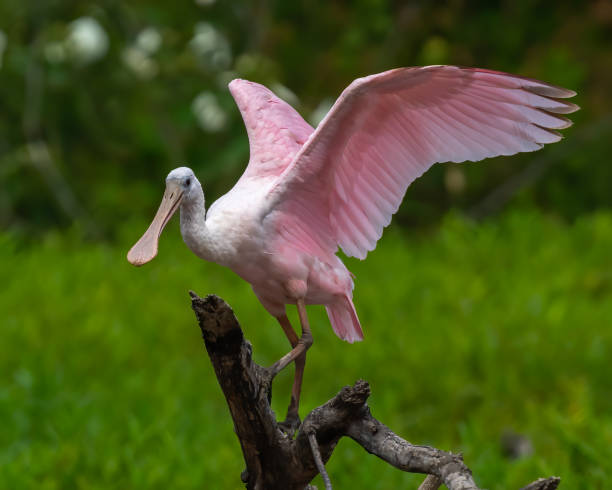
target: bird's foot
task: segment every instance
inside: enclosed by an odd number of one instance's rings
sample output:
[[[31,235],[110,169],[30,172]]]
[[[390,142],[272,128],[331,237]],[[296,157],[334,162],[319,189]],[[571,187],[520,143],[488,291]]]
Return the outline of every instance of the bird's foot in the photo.
[[[289,411],[284,421],[278,423],[278,426],[281,431],[286,434],[289,438],[293,438],[295,434],[301,425],[301,421],[297,412],[298,411]]]

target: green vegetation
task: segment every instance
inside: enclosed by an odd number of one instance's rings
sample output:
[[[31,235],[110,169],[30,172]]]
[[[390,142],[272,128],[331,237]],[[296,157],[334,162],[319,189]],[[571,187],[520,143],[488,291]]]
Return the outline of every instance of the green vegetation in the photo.
[[[335,338],[321,307],[311,308],[315,344],[308,357],[302,413],[327,400],[342,386],[363,377],[372,383],[371,407],[375,415],[409,440],[463,453],[482,488],[515,489],[539,476],[560,474],[567,489],[604,489],[612,486],[612,379],[610,375],[612,299],[612,214],[586,214],[570,225],[537,212],[514,211],[493,222],[476,225],[451,214],[436,231],[409,234],[392,227],[366,262],[348,261],[357,276],[356,305],[365,329],[366,341],[351,346]],[[142,222],[119,231],[119,245],[87,244],[70,235],[47,235],[34,246],[26,246],[9,234],[0,236],[2,339],[0,346],[0,487],[13,489],[146,489],[239,488],[243,465],[231,422],[189,306],[188,289],[223,296],[234,308],[261,364],[270,364],[289,347],[274,320],[267,315],[245,283],[228,271],[196,259],[181,242],[175,222],[163,237],[159,258],[140,270],[127,264],[123,254],[144,227]],[[418,478],[393,470],[349,441],[343,441],[327,467],[338,488],[390,489],[409,488]],[[514,460],[504,457],[499,439],[507,429],[528,437],[534,453]],[[285,412],[292,376],[290,368],[275,381],[273,406],[278,413]]]
[[[2,0],[0,8],[0,224],[29,235],[77,222],[91,235],[114,238],[116,220],[151,214],[164,178],[173,167],[189,164],[204,183],[208,196],[220,196],[237,180],[248,158],[247,135],[226,83],[237,76],[265,84],[290,101],[313,125],[352,79],[397,67],[432,64],[455,64],[500,70],[536,78],[576,90],[581,111],[571,116],[577,127],[565,133],[567,140],[544,153],[521,155],[481,165],[458,166],[456,172],[465,172],[466,185],[446,188],[444,174],[449,167],[437,167],[422,177],[408,195],[399,215],[402,222],[431,224],[452,207],[467,209],[535,159],[550,158],[554,166],[522,197],[539,207],[571,218],[612,204],[612,166],[607,163],[612,132],[612,60],[612,11],[608,1],[558,0],[554,2],[481,0],[442,2],[423,1],[355,0],[348,2],[306,2],[233,0],[226,2],[212,0],[125,2],[110,1]],[[32,143],[49,152],[28,152]]]
[[[124,258],[159,203],[165,175],[177,165],[190,165],[203,182],[209,203],[231,187],[249,160],[246,132],[226,84],[235,76],[267,84],[315,125],[344,87],[358,77],[400,66],[454,64],[509,71],[575,89],[580,107],[565,141],[542,151],[476,164],[435,166],[414,184],[377,250],[364,262],[347,262],[358,278],[355,298],[367,340],[351,347],[334,337],[322,308],[312,308],[315,345],[308,357],[302,413],[327,400],[342,386],[363,377],[372,383],[374,415],[410,440],[464,453],[482,488],[512,490],[539,476],[561,474],[564,489],[612,489],[612,329],[612,206],[610,150],[612,131],[612,9],[606,0],[403,2],[360,0],[345,2],[231,1],[146,2],[2,0],[0,8],[0,328],[0,489],[147,489],[238,488],[242,462],[230,419],[189,308],[188,290],[219,294],[234,307],[261,364],[271,364],[289,348],[280,330],[253,296],[250,286],[220,267],[197,260],[181,242],[175,222],[163,237],[159,259],[137,271]],[[396,489],[418,480],[376,460],[345,440],[328,465],[337,488]],[[500,439],[506,431],[525,435],[535,452],[512,461],[503,455]],[[274,410],[285,413],[293,373],[288,370],[275,381]],[[488,193],[508,183],[519,182],[518,191],[486,207]],[[460,213],[489,218],[505,206],[501,220],[475,225],[458,217]]]

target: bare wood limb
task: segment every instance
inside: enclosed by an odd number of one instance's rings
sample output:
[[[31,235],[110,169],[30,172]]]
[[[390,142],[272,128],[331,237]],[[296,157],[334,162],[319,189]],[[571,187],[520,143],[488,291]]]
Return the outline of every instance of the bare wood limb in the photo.
[[[192,306],[200,324],[206,348],[213,365],[218,380],[228,404],[246,463],[247,469],[243,477],[248,489],[281,488],[291,480],[286,463],[290,442],[287,437],[282,438],[275,419],[268,402],[269,390],[269,376],[266,370],[252,361],[251,346],[245,341],[239,325],[230,307],[218,297],[212,296],[203,299],[191,292]]]
[[[322,461],[315,434],[312,433],[308,435],[308,439],[310,444],[312,453],[318,470],[321,475],[325,485],[326,490],[332,490],[331,482],[324,465]]]
[[[327,489],[331,489],[331,482],[324,466],[331,456],[340,438],[349,436],[370,453],[377,456],[400,470],[428,475],[419,490],[434,490],[443,482],[449,490],[478,490],[470,470],[464,463],[461,456],[426,446],[414,445],[395,434],[389,428],[372,416],[366,400],[370,397],[370,385],[362,380],[341,389],[337,395],[321,406],[311,411],[305,418],[294,440],[281,430],[270,407],[272,371],[253,362],[251,345],[245,340],[241,329],[231,309],[222,299],[212,295],[203,299],[190,291],[193,308],[201,328],[206,348],[230,410],[246,464],[242,477],[247,489],[260,490],[305,490],[312,487],[308,483],[321,472]],[[553,490],[558,487],[559,478],[539,479],[522,490]]]
[[[522,488],[521,490],[556,490],[560,483],[560,477],[551,477],[549,478],[541,478]]]
[[[368,414],[368,417],[351,426],[348,435],[354,439],[367,450],[396,467],[404,471],[410,472],[432,474],[440,478],[448,488],[465,490],[477,488],[470,471],[459,456],[426,446],[417,446],[409,443],[395,434],[386,426]]]

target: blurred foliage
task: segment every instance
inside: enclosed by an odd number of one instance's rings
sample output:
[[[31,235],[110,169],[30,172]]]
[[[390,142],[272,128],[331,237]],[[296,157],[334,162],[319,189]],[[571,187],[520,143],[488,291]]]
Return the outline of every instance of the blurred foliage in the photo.
[[[463,452],[483,488],[516,488],[539,476],[561,473],[567,488],[603,489],[612,487],[612,388],[610,379],[612,283],[609,252],[612,246],[612,167],[609,163],[612,131],[612,1],[410,1],[372,0],[346,2],[197,0],[185,2],[1,0],[0,13],[0,228],[0,263],[2,330],[0,349],[0,488],[193,488],[213,480],[216,488],[237,488],[242,465],[226,408],[203,350],[184,292],[193,287],[225,297],[234,306],[261,363],[270,364],[287,350],[284,338],[243,281],[217,266],[198,260],[182,245],[175,220],[161,242],[159,259],[137,272],[124,260],[126,249],[145,228],[160,199],[165,175],[177,165],[191,165],[203,182],[210,202],[229,190],[249,160],[246,133],[226,83],[238,76],[268,85],[315,125],[342,90],[355,78],[400,66],[448,63],[509,71],[578,90],[576,127],[565,132],[568,139],[541,151],[478,164],[438,165],[411,186],[396,222],[422,225],[441,221],[440,229],[405,232],[393,226],[366,262],[348,261],[357,276],[356,305],[365,327],[367,343],[348,346],[334,336],[321,308],[311,311],[316,341],[306,371],[303,413],[335,394],[340,386],[363,376],[372,382],[374,415],[411,440]],[[346,440],[328,465],[333,480],[342,488],[401,488],[418,480],[372,458]],[[494,189],[518,177],[525,184],[501,219],[476,225],[446,212],[453,208],[470,212]],[[505,458],[500,440],[507,429],[527,437],[534,452],[511,461]],[[291,382],[290,369],[275,381],[274,410],[285,411]],[[83,241],[83,235],[109,240]]]
[[[612,390],[609,363],[612,352],[612,315],[612,213],[596,213],[568,225],[533,211],[507,213],[498,220],[477,225],[450,215],[435,233],[410,234],[393,227],[366,261],[348,261],[357,278],[355,300],[367,339],[350,346],[334,336],[322,306],[309,309],[316,342],[309,353],[304,382],[302,415],[334,395],[340,387],[363,377],[372,383],[371,407],[374,415],[411,441],[463,453],[482,489],[517,489],[538,477],[559,474],[566,489],[602,490],[612,487]],[[0,487],[8,489],[148,489],[239,488],[243,464],[227,408],[206,355],[186,290],[192,287],[200,294],[215,292],[230,302],[254,347],[255,361],[269,366],[289,348],[275,320],[256,301],[248,284],[219,266],[199,260],[183,245],[175,221],[161,243],[160,257],[138,271],[124,261],[125,248],[107,244],[85,245],[72,234],[48,234],[38,247],[22,247],[12,235],[0,234],[0,281],[11,286],[0,295],[0,309],[3,313],[0,349]],[[422,477],[404,474],[369,454],[349,440],[343,440],[326,467],[337,488],[372,489],[415,488]],[[290,367],[274,381],[273,409],[279,414],[285,413],[294,371]],[[508,432],[519,434],[534,448],[516,459],[505,457],[503,439]],[[126,226],[118,235],[128,237],[134,231]]]
[[[317,121],[345,86],[355,78],[399,66],[446,63],[486,67],[538,78],[577,90],[582,111],[573,116],[577,126],[557,148],[476,165],[438,166],[412,186],[398,218],[402,222],[429,223],[450,207],[471,208],[492,188],[545,154],[556,163],[519,198],[572,219],[584,212],[612,205],[612,168],[609,164],[612,104],[608,89],[612,86],[612,4],[609,0],[544,2],[532,0],[494,1],[405,2],[361,0],[351,2],[259,1],[124,2],[114,1],[2,0],[0,10],[0,225],[27,233],[65,226],[77,221],[86,232],[113,238],[117,224],[133,216],[150,216],[156,206],[167,171],[181,164],[192,166],[205,183],[209,202],[229,189],[248,161],[248,146],[243,125],[226,86],[233,77],[243,77],[266,84],[293,103],[307,119]]]

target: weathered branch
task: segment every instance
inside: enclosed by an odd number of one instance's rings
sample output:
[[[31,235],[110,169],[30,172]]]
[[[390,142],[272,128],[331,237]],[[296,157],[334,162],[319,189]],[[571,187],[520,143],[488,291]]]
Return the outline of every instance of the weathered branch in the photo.
[[[560,483],[560,477],[551,477],[549,478],[541,478],[522,488],[521,490],[556,490]]]
[[[318,470],[321,475],[325,485],[326,490],[332,490],[331,482],[326,470],[324,464],[322,460],[315,433],[309,433],[308,438],[311,448],[312,453]]]
[[[341,437],[351,437],[367,451],[403,471],[428,474],[420,489],[437,489],[442,482],[451,490],[478,490],[470,471],[460,456],[430,447],[413,445],[392,432],[389,428],[373,417],[367,404],[370,388],[367,382],[360,380],[353,386],[346,386],[331,400],[310,412],[305,418],[294,440],[281,430],[270,407],[270,388],[272,376],[269,370],[253,362],[251,345],[245,340],[241,329],[230,307],[214,294],[203,299],[191,292],[192,306],[201,328],[206,348],[230,410],[246,464],[242,477],[247,489],[260,490],[304,490],[329,459]],[[546,480],[540,479],[522,490],[555,490],[560,480],[554,477]],[[326,472],[322,471],[327,489],[332,487]]]

